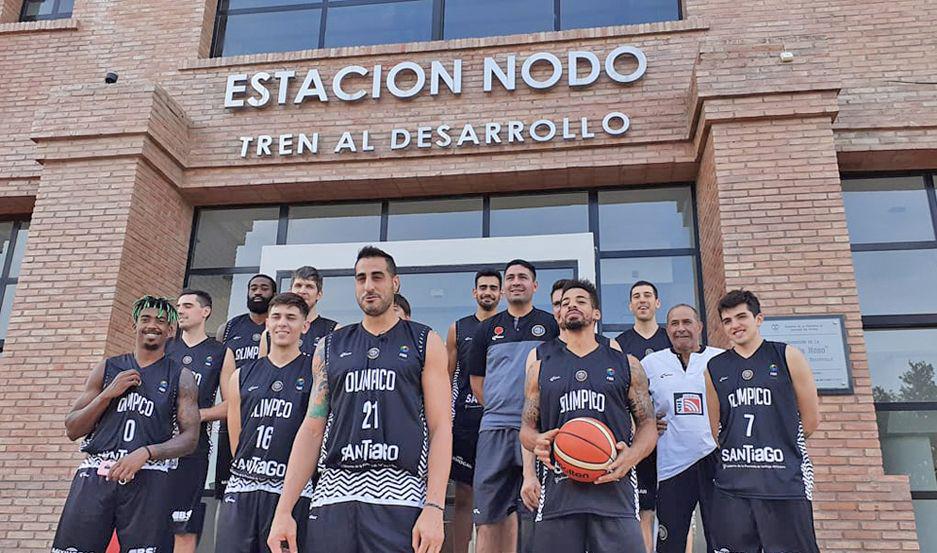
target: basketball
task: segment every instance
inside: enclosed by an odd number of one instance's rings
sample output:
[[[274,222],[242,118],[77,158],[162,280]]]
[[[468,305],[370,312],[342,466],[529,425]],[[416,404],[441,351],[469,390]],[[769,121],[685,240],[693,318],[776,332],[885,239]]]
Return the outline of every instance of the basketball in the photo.
[[[616,440],[610,429],[603,423],[593,418],[581,417],[566,422],[555,436],[553,449],[556,462],[569,478],[582,482],[592,482],[607,473],[606,469],[617,455]]]

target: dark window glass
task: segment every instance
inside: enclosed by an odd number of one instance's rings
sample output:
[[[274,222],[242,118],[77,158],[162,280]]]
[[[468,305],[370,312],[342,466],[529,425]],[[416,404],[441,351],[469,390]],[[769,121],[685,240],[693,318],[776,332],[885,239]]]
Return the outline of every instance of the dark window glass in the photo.
[[[698,308],[696,266],[695,259],[691,256],[609,259],[601,259],[601,286],[602,322],[608,324],[633,324],[634,318],[628,308],[630,287],[635,281],[644,280],[654,283],[659,291],[662,307],[657,313],[657,320],[664,323],[666,316],[666,306],[684,302]]]
[[[208,268],[254,266],[259,265],[262,247],[276,243],[279,208],[264,208],[204,210],[200,213],[193,257],[192,268]]]
[[[363,316],[355,298],[355,283],[353,275],[345,276],[325,276],[323,283],[323,295],[317,305],[317,311],[324,316],[337,321],[342,325],[352,324],[361,321]],[[287,277],[286,282],[290,282]]]
[[[923,180],[920,176],[899,178],[849,179],[843,181],[844,201],[850,238],[852,244],[910,241],[920,241],[933,240],[935,236],[932,218]]]
[[[13,223],[9,221],[0,221],[0,269],[5,264],[5,260],[11,249],[10,246],[10,238],[12,233]]]
[[[446,39],[520,34],[555,30],[554,0],[446,0],[443,32]]]
[[[309,244],[376,241],[380,240],[381,210],[381,203],[347,204],[304,206],[292,207],[290,211],[287,236],[287,244]]]
[[[690,189],[686,187],[633,190],[599,191],[598,196],[600,249],[605,250],[634,250],[686,248],[695,246],[695,226]]]
[[[468,198],[464,199],[424,201],[409,201],[389,202],[388,240],[441,239],[454,238],[467,238],[482,237],[482,198]]]
[[[25,0],[23,4],[20,19],[22,21],[31,21],[67,18],[71,17],[73,5],[73,0]]]
[[[0,305],[0,340],[5,339],[10,318],[11,310],[15,292],[16,284],[11,284],[6,286],[4,291],[2,305]]]
[[[937,248],[924,250],[904,250],[853,252],[853,257],[862,315],[883,315],[937,313],[937,287],[934,282],[937,271]]]
[[[937,380],[935,380],[935,368],[937,368],[937,328],[931,329],[865,330],[865,336],[868,354],[868,361],[872,378],[874,401],[881,402],[937,401]]]
[[[937,473],[934,468],[937,461],[937,411],[896,411],[877,413],[878,423],[882,448],[884,469],[887,474],[909,474],[911,491],[937,491]]]
[[[18,277],[24,254],[29,231],[29,222],[22,222],[18,230],[16,242],[12,254],[13,256],[10,269],[9,277],[14,278]],[[0,255],[0,259],[4,258]]]
[[[258,53],[293,51],[318,48],[321,9],[303,9],[301,10],[278,11],[263,13],[247,13],[227,15],[224,30],[224,41],[221,51],[221,56],[231,56]]]
[[[518,236],[573,233],[588,232],[588,198],[586,193],[500,197],[491,197],[490,236]]]
[[[344,6],[337,4],[330,4],[328,12],[325,39],[325,47],[332,47],[425,41],[432,40],[433,0],[416,0],[407,2],[397,2],[363,5]]]
[[[561,25],[563,29],[586,28],[672,20],[679,19],[679,1],[643,0],[561,0]]]
[[[930,522],[937,520],[937,501],[933,500],[912,500],[917,522],[916,526],[919,544],[921,551],[937,551],[937,525]]]
[[[203,290],[211,294],[213,307],[210,318],[206,322],[206,332],[213,337],[218,327],[234,316],[247,312],[246,300],[248,283],[253,273],[230,275],[190,275],[188,282],[188,288]]]
[[[534,306],[549,313],[552,313],[552,308],[550,295],[550,291],[554,282],[561,279],[570,279],[576,277],[572,268],[561,267],[563,268],[538,268],[537,275],[538,289],[534,296],[533,300]]]

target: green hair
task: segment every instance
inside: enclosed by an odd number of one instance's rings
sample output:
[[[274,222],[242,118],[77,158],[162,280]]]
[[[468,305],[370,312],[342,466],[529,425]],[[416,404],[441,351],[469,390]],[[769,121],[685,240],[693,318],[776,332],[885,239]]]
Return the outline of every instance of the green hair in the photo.
[[[143,310],[152,308],[157,310],[157,316],[165,317],[170,325],[175,325],[178,321],[178,312],[170,299],[166,298],[149,295],[145,295],[134,302],[132,309],[132,316],[135,323],[139,320],[140,315]]]

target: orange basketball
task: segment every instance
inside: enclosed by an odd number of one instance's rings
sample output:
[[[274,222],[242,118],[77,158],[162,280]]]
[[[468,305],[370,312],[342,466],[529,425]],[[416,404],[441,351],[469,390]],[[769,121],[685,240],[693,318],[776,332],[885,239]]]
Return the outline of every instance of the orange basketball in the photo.
[[[553,449],[556,462],[569,478],[582,482],[592,482],[607,473],[606,468],[615,458],[617,453],[615,436],[604,423],[593,418],[581,417],[566,422],[555,436]]]

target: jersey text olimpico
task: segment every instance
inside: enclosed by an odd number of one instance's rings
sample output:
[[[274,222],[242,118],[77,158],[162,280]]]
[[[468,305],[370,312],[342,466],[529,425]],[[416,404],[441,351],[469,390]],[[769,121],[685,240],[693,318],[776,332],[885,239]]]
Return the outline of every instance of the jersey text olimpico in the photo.
[[[744,358],[733,350],[729,350],[711,359],[708,364],[708,370],[719,399],[720,416],[719,455],[714,485],[727,492],[742,497],[772,499],[812,498],[813,469],[806,450],[806,443],[795,394],[786,360],[786,343],[765,341],[749,358]]]
[[[172,437],[176,426],[176,414],[179,379],[183,368],[167,355],[144,368],[140,367],[132,354],[125,354],[106,359],[102,389],[110,385],[119,373],[128,370],[137,370],[141,376],[141,384],[127,389],[121,396],[112,400],[92,431],[83,442],[80,449],[89,455],[81,464],[79,468],[96,468],[104,461],[114,461],[143,446],[165,442]],[[177,466],[177,459],[146,463],[142,468],[166,471]]]
[[[599,343],[596,349],[583,357],[574,354],[557,338],[538,347],[538,355],[541,361],[538,383],[540,388],[540,432],[558,428],[570,420],[581,417],[590,417],[605,423],[613,433],[616,440],[631,444],[631,414],[628,399],[631,382],[630,366],[626,355],[604,343]],[[635,470],[630,471],[632,477],[599,485],[571,480],[561,470],[551,471],[538,462],[541,481],[541,492],[537,520],[580,514],[610,517],[636,517],[637,495]]]
[[[312,358],[301,353],[284,367],[278,367],[265,357],[243,367],[239,374],[241,432],[237,450],[231,465],[231,475],[225,493],[246,492],[259,490],[277,494],[281,493],[294,438],[305,416],[312,386],[311,369]],[[302,496],[311,497],[311,484],[307,484]]]
[[[348,501],[357,501],[375,504],[421,507],[425,499],[429,441],[423,401],[422,378],[429,327],[415,322],[401,320],[380,336],[371,335],[360,323],[341,328],[326,337],[324,351],[330,398],[330,411],[324,435],[319,465],[320,477],[313,496],[312,507]]]
[[[262,334],[266,328],[264,324],[255,324],[248,313],[244,313],[233,318],[226,323],[222,342],[234,352],[236,368],[240,368],[250,361],[256,360],[259,356],[259,347]]]

